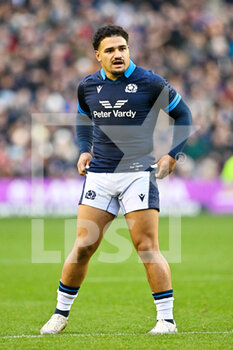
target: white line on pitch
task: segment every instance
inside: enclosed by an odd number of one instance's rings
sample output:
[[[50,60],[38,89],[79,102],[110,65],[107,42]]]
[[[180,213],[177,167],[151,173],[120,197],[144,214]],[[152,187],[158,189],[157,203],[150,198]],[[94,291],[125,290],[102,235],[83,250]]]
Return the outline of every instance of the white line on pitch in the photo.
[[[70,334],[66,333],[63,333],[55,336],[62,337],[81,337],[102,336],[145,336],[148,334],[130,333],[85,333],[87,334],[79,333]],[[179,335],[200,334],[233,334],[233,330],[231,331],[199,331],[183,332],[179,332],[173,335]],[[0,339],[5,339],[24,338],[45,338],[48,336],[38,335],[27,335],[24,334],[20,335],[16,335],[0,336]]]

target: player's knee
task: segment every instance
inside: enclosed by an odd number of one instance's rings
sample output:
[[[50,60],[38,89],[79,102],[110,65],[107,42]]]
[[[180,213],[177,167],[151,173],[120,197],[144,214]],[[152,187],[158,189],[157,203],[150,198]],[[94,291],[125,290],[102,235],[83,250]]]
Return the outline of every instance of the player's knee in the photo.
[[[148,241],[143,241],[139,242],[136,248],[139,256],[144,264],[151,263],[149,264],[158,262],[161,260],[160,256],[159,247],[154,244],[154,242]]]
[[[78,246],[76,251],[77,253],[77,258],[78,262],[84,262],[89,260],[95,251],[96,249],[94,245],[87,245],[89,246],[84,246],[80,247]]]
[[[148,240],[140,240],[142,241],[138,241],[135,246],[137,251],[140,252],[150,252],[159,251],[159,249],[158,245],[153,242],[154,241]]]

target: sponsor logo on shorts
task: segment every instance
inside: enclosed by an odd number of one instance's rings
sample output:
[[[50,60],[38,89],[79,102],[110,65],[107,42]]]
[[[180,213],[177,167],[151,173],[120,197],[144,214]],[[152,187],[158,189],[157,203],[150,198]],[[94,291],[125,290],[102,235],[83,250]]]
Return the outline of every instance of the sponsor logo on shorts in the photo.
[[[92,190],[88,190],[85,195],[85,198],[89,199],[94,200],[96,196],[96,192]]]
[[[138,195],[141,201],[143,202],[145,195],[146,194],[140,194]]]

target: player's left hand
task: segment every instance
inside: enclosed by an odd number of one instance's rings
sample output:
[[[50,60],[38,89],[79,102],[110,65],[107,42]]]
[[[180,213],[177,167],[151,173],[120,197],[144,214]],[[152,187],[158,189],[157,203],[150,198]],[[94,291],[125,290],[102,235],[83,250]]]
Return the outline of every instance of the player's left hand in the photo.
[[[165,155],[155,164],[150,166],[153,167],[151,168],[158,169],[158,171],[155,176],[156,178],[161,179],[165,177],[169,174],[174,170],[176,164],[176,160],[172,157],[169,155]]]

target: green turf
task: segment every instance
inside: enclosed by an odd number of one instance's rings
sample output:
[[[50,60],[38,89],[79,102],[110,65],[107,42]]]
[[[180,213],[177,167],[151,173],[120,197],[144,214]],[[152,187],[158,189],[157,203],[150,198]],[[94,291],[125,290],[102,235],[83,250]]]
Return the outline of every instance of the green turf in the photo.
[[[100,261],[103,257],[103,253],[112,253],[111,257],[119,258],[119,249],[105,240],[91,261],[87,278],[80,291],[79,296],[73,307],[68,326],[62,334],[57,336],[38,336],[40,327],[51,315],[56,305],[56,290],[64,257],[64,219],[45,219],[45,250],[61,251],[61,263],[31,263],[31,219],[3,219],[0,223],[0,262],[1,266],[0,301],[0,349],[147,349],[233,349],[233,327],[232,268],[233,218],[202,215],[197,218],[182,218],[182,263],[171,264],[175,300],[175,317],[178,327],[179,333],[174,335],[152,336],[145,334],[155,325],[155,310],[150,290],[145,277],[143,266],[138,261],[134,251],[124,262],[114,263],[105,263]],[[160,244],[162,250],[168,250],[168,219],[160,218]],[[122,241],[121,252],[125,257],[131,253],[129,243]],[[108,237],[114,234],[115,228],[122,226],[122,219],[109,228]],[[118,233],[124,238],[130,239],[127,230],[122,228]],[[19,337],[22,335],[27,335],[35,337]]]

